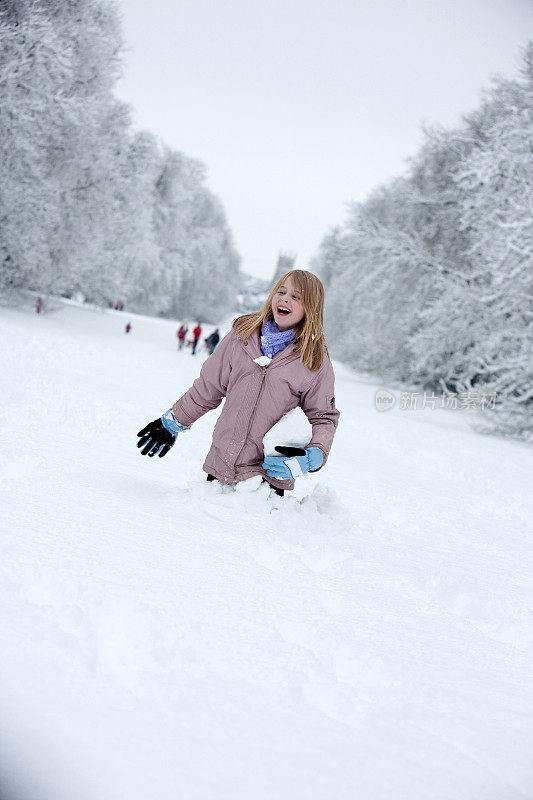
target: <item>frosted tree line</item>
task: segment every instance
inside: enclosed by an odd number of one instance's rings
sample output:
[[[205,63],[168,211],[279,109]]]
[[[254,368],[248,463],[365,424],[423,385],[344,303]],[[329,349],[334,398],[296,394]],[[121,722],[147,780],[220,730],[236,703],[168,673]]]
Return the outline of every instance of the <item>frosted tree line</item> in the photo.
[[[154,314],[196,317],[215,320],[233,309],[239,283],[239,261],[221,203],[205,185],[205,167],[198,161],[163,146],[151,133],[132,131],[130,108],[113,94],[120,72],[123,43],[117,6],[109,0],[2,0],[0,7],[0,289],[5,293],[21,289],[71,296],[78,292],[92,302],[105,305],[120,297],[131,309]]]
[[[410,163],[407,173],[376,189],[364,202],[351,204],[345,223],[329,232],[313,265],[327,284],[329,340],[333,354],[356,368],[390,381],[397,381],[436,392],[487,398],[487,413],[481,414],[483,429],[530,439],[533,434],[533,42],[525,48],[518,80],[495,78],[477,110],[465,117],[457,130],[425,130],[425,143]]]

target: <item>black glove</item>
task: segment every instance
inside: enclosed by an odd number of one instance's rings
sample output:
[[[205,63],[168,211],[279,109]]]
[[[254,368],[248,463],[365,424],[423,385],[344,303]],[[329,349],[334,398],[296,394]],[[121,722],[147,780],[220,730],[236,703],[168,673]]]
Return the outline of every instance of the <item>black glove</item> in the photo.
[[[141,437],[137,445],[138,448],[143,448],[140,453],[152,457],[158,454],[160,458],[166,455],[175,443],[177,435],[172,433],[164,427],[162,420],[158,418],[147,425],[136,435]]]
[[[306,453],[305,449],[300,447],[288,446],[275,446],[275,450],[284,456],[288,457],[301,456],[305,455]]]

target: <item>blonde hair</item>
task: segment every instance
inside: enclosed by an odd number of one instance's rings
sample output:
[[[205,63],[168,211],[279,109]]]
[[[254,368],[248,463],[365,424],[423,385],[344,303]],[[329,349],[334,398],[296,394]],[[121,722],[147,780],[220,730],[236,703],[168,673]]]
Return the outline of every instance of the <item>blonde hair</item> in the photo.
[[[238,336],[247,344],[248,340],[255,330],[261,330],[262,326],[265,321],[274,319],[272,311],[272,301],[276,293],[289,277],[301,295],[305,313],[303,319],[295,329],[296,351],[301,353],[301,359],[306,367],[313,371],[319,370],[323,363],[324,355],[327,351],[323,325],[324,289],[320,280],[312,273],[302,270],[293,270],[288,272],[280,278],[272,289],[261,311],[250,313],[239,317],[234,321],[232,326]]]

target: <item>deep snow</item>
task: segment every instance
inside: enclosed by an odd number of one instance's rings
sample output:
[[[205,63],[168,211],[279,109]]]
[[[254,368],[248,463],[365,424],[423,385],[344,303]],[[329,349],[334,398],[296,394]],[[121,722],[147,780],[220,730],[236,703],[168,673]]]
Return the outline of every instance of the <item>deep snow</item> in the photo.
[[[266,486],[242,485],[238,491],[207,483],[201,468],[217,412],[208,414],[182,435],[166,459],[144,459],[136,448],[136,431],[171,405],[193,381],[205,356],[176,351],[175,326],[170,322],[64,304],[43,316],[0,308],[2,383],[0,495],[2,547],[1,696],[1,800],[212,800],[428,800],[533,798],[531,537],[533,453],[525,444],[472,433],[464,411],[375,411],[375,385],[336,364],[336,399],[342,417],[328,464],[319,474],[299,479],[291,497],[271,498]],[[131,335],[122,333],[128,318],[134,323]]]

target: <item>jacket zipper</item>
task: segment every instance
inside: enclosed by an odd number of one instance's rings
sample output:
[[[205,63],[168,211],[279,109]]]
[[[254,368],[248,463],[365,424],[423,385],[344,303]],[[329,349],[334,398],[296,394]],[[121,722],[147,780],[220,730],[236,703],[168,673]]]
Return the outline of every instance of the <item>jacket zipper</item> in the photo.
[[[269,367],[272,368],[278,366],[290,361],[299,359],[301,355],[297,354],[295,355],[293,351],[291,353],[281,357],[277,362],[274,362],[275,355],[273,358]],[[252,353],[243,345],[243,350],[248,354],[250,358],[255,361]],[[263,355],[262,351],[259,349],[259,356]]]
[[[258,404],[263,391],[265,382],[266,374],[268,366],[262,366],[262,378],[260,388],[255,402],[254,407],[249,419],[247,428],[243,444],[240,450],[235,459],[234,464],[234,469],[237,464],[237,461],[245,446],[247,440],[251,425],[256,413]]]

